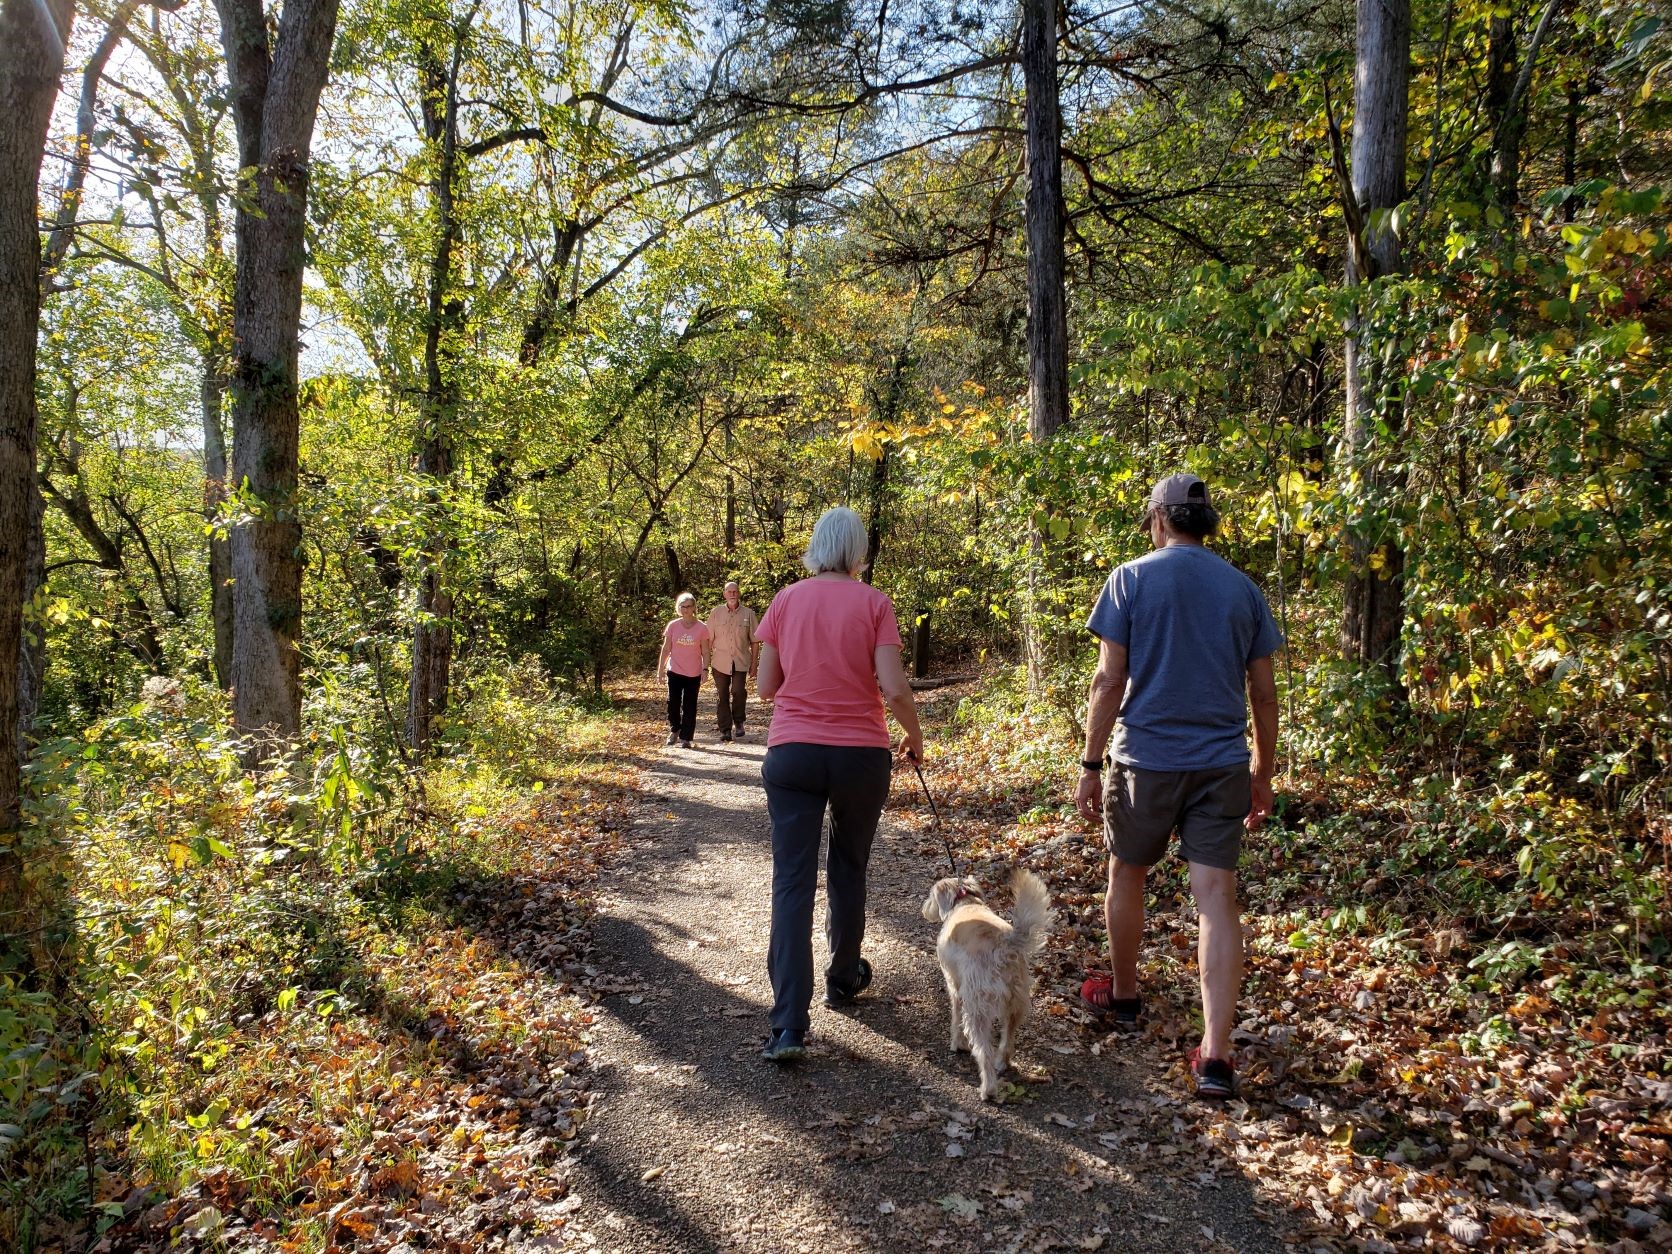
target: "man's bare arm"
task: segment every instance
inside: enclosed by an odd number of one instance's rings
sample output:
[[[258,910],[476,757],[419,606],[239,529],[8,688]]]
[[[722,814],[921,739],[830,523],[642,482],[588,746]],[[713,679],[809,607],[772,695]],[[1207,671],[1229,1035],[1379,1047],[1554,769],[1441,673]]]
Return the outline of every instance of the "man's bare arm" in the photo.
[[[1085,761],[1101,761],[1122,708],[1128,679],[1128,652],[1125,646],[1100,639],[1099,661],[1089,688],[1086,734],[1083,757]],[[1102,812],[1101,777],[1091,770],[1082,769],[1076,789],[1076,806],[1085,818],[1094,819]]]
[[[1250,767],[1252,784],[1251,809],[1245,821],[1248,830],[1255,830],[1271,815],[1274,799],[1272,781],[1274,773],[1279,711],[1272,657],[1267,656],[1249,663],[1246,669],[1247,687],[1254,733],[1253,753]]]

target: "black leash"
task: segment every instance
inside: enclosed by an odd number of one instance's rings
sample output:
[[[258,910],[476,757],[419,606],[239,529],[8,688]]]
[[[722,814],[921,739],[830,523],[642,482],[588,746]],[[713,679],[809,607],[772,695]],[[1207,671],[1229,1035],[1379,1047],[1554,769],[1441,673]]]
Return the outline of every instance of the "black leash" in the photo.
[[[936,804],[928,787],[920,764],[916,757],[908,753],[908,757],[913,765],[926,801],[931,811],[934,826],[942,838],[954,879],[961,879],[954,854],[950,842],[945,833]]]

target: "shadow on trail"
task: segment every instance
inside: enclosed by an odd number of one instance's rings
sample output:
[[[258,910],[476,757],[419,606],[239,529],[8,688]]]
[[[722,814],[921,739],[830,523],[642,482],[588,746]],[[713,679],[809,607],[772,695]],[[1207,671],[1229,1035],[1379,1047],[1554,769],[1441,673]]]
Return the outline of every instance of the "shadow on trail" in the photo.
[[[766,1028],[765,940],[769,913],[770,853],[758,768],[765,745],[756,741],[644,753],[644,801],[623,866],[610,877],[613,900],[595,921],[594,962],[633,993],[606,996],[600,1014],[627,1036],[620,1060],[600,1060],[595,1077],[605,1098],[580,1169],[596,1190],[670,1249],[716,1249],[740,1243],[718,1201],[677,1181],[692,1159],[741,1141],[767,1163],[736,1172],[745,1191],[784,1183],[860,1248],[890,1248],[920,1236],[925,1214],[951,1248],[1002,1248],[999,1235],[1085,1237],[1100,1212],[1116,1221],[1109,1249],[1171,1249],[1198,1242],[1188,1193],[1141,1177],[1120,1156],[1148,1143],[1113,1149],[1094,1139],[1121,1126],[1112,1102],[1140,1095],[1130,1069],[1082,1057],[1076,1073],[1043,1042],[1051,1031],[1079,1031],[1036,1020],[1018,1056],[1024,1068],[1048,1061],[1056,1076],[1042,1084],[1023,1084],[1021,1101],[997,1109],[978,1103],[973,1062],[946,1049],[946,1004],[932,953],[933,929],[917,915],[922,892],[940,870],[885,820],[874,855],[867,949],[880,968],[876,989],[840,1017],[815,1005],[810,1058],[801,1068],[778,1069],[756,1057]],[[635,1094],[647,1072],[680,1078],[667,1098],[703,1145],[683,1144],[641,1124],[659,1115]],[[1241,1177],[1218,1177],[1215,1211],[1251,1211],[1253,1194]],[[987,1199],[980,1224],[965,1226],[947,1220],[943,1194]],[[918,1229],[892,1228],[878,1220],[878,1201],[916,1212]],[[914,804],[916,781],[896,776],[894,801]],[[964,1125],[956,1161],[949,1156],[948,1123]],[[991,1199],[1042,1199],[1014,1212]],[[1279,1248],[1275,1240],[1259,1239],[1236,1248]],[[815,919],[815,950],[822,950],[822,922]]]
[[[608,917],[599,922],[598,951],[631,956],[636,976],[665,994],[632,1007],[620,994],[607,1000],[603,1011],[637,1037],[644,1066],[688,1071],[688,1085],[715,1109],[704,1130],[710,1145],[774,1137],[781,1170],[766,1172],[820,1198],[820,1209],[837,1223],[869,1222],[879,1201],[933,1204],[941,1194],[982,1195],[1004,1185],[1024,1186],[1040,1174],[1058,1174],[1069,1160],[1087,1166],[1091,1151],[1051,1125],[1033,1126],[1024,1113],[980,1108],[968,1059],[944,1051],[943,1006],[904,1008],[878,999],[850,1018],[898,1043],[892,1050],[814,1030],[809,1060],[799,1067],[778,1069],[758,1059],[766,1007],[717,982],[694,963],[666,952],[664,933]],[[670,1249],[717,1249],[731,1243],[712,1221],[712,1208],[673,1193],[662,1178],[646,1183],[644,1175],[664,1165],[602,1137],[587,1149],[581,1168],[614,1203],[652,1225]],[[967,1121],[976,1150],[954,1175],[925,1167],[945,1162],[947,1120]],[[1162,1209],[1165,1200],[1140,1184],[1103,1183],[1104,1199],[1124,1210]],[[623,1094],[637,1079],[632,1069],[606,1062],[595,1073],[605,1093]],[[911,1075],[894,1056],[902,1049],[934,1060],[930,1076]],[[1173,1248],[1173,1243],[1118,1233],[1117,1248]],[[987,1236],[968,1233],[979,1246]]]

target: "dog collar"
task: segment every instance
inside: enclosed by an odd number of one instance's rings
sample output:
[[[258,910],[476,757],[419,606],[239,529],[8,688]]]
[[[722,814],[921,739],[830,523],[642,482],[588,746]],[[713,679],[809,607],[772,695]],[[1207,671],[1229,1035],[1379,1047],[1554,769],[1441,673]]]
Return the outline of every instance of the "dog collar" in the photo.
[[[955,895],[954,901],[970,898],[981,899],[981,894],[977,891],[963,887],[959,887]]]

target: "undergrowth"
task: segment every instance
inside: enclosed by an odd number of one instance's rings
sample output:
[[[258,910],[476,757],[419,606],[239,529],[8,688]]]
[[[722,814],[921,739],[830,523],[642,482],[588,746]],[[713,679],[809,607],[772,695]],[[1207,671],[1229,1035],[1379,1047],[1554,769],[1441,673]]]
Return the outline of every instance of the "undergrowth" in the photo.
[[[1468,777],[1423,765],[1414,754],[1333,764],[1304,760],[1281,762],[1274,820],[1246,842],[1241,875],[1245,893],[1257,909],[1315,920],[1350,920],[1363,935],[1417,926],[1454,935],[1467,980],[1493,986],[1522,954],[1529,968],[1556,962],[1572,975],[1552,986],[1562,997],[1642,1002],[1644,973],[1672,966],[1672,819],[1651,807],[1615,808],[1583,780],[1564,784],[1539,770]],[[1069,803],[1079,749],[1056,712],[1029,707],[1021,672],[1001,672],[980,691],[962,699],[936,733],[957,768],[958,795],[973,805],[1010,809],[1021,846],[1083,827]],[[1157,886],[1184,881],[1164,864]]]
[[[307,1247],[325,1239],[322,1199],[341,1189],[332,1166],[365,1148],[375,1123],[363,1110],[368,1090],[420,1094],[457,1064],[444,1023],[481,1017],[466,1011],[468,974],[441,971],[453,949],[508,980],[527,974],[503,952],[479,957],[484,925],[468,908],[472,887],[530,873],[555,849],[572,858],[575,885],[583,885],[602,843],[594,824],[619,785],[600,752],[613,722],[606,709],[571,700],[527,660],[477,677],[450,721],[433,765],[419,770],[390,742],[343,727],[310,739],[288,763],[259,775],[244,773],[217,696],[153,681],[138,705],[42,748],[31,768],[32,838],[51,848],[68,881],[76,931],[53,990],[30,990],[16,974],[0,977],[0,1248],[24,1250],[80,1243],[115,1224],[139,1225],[155,1205],[195,1188],[199,1202],[182,1229],[214,1237],[227,1222],[262,1223]],[[527,1021],[473,1024],[473,1053],[529,1049]],[[537,1048],[568,1057],[575,1034],[549,1029]],[[324,1141],[306,1128],[336,1128]]]
[[[1376,752],[1281,760],[1275,818],[1245,842],[1240,877],[1249,945],[1235,1043],[1245,1100],[1228,1111],[1194,1115],[1196,1135],[1285,1197],[1305,1230],[1331,1243],[1349,1232],[1365,1249],[1461,1244],[1508,1250],[1554,1236],[1565,1245],[1672,1239],[1664,1116],[1672,1097],[1672,834],[1663,810],[1618,804],[1628,791],[1518,767],[1496,749],[1451,743],[1439,764],[1383,727]],[[1029,713],[1021,675],[1000,675],[932,723],[931,773],[948,837],[981,876],[1015,860],[1047,878],[1061,918],[1040,975],[1049,1014],[1074,1016],[1081,973],[1105,967],[1102,839],[1070,804],[1080,747],[1054,723]],[[1183,862],[1169,857],[1151,873],[1140,981],[1159,1058],[1179,1060],[1200,1032],[1194,917]]]

